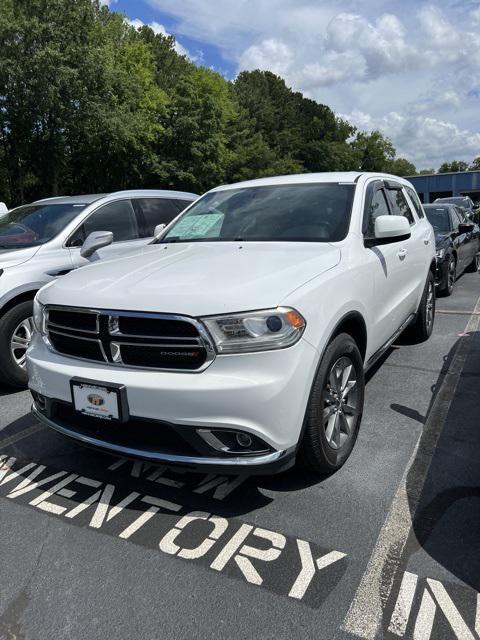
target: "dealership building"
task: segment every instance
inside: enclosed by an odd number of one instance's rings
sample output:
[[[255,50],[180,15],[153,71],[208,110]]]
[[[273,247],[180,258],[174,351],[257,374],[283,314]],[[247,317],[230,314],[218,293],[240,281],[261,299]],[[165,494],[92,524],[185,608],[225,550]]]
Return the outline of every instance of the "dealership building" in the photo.
[[[480,171],[468,171],[464,172],[458,172],[410,176],[406,178],[414,185],[423,203],[432,203],[436,198],[467,195],[471,197],[473,201],[480,203]]]

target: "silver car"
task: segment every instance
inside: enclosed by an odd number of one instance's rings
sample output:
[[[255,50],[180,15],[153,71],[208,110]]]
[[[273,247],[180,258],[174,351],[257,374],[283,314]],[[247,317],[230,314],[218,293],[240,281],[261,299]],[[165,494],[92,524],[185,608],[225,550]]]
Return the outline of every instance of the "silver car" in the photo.
[[[16,208],[0,217],[0,382],[16,387],[24,387],[27,382],[25,356],[32,334],[32,302],[37,291],[50,281],[75,269],[99,260],[118,257],[137,251],[150,242],[163,225],[167,224],[199,196],[191,193],[162,190],[137,190],[103,194],[50,198]]]

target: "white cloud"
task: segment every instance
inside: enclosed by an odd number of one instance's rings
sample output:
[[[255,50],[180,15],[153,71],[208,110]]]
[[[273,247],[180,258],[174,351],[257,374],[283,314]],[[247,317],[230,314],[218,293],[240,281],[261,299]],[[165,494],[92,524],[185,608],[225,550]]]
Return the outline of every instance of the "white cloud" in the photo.
[[[155,21],[153,21],[147,25],[153,30],[155,34],[160,34],[166,37],[170,36],[171,34],[167,32],[167,31],[163,25]],[[183,46],[175,39],[175,47],[176,52],[180,55],[185,56],[195,61],[198,58],[196,56],[192,56],[187,49]],[[129,24],[137,29],[139,29],[146,25],[143,21],[137,18],[133,19],[126,19]]]
[[[102,6],[109,6],[117,2],[119,0],[99,0],[99,4]]]
[[[477,115],[480,92],[480,5],[477,0],[314,0],[276,0],[274,11],[270,0],[147,0],[150,5],[175,19],[175,32],[217,47],[225,59],[239,71],[258,68],[279,74],[296,90],[329,105],[338,112],[355,114],[356,120],[369,119],[393,138],[398,150],[421,164],[431,165],[455,157],[469,158],[479,152],[480,146],[477,133],[480,129]]]
[[[478,154],[480,147],[480,134],[461,128],[450,122],[423,115],[407,115],[392,111],[379,118],[373,118],[368,114],[356,110],[351,113],[343,116],[360,129],[369,131],[379,129],[392,139],[398,155],[409,159],[419,168],[434,165],[438,167],[443,161],[461,160],[470,161]]]

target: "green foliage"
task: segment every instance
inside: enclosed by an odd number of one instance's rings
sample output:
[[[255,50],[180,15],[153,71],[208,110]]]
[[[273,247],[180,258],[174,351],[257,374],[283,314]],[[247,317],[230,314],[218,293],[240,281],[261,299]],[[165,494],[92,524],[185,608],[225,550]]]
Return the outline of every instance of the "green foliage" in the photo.
[[[416,168],[414,164],[404,158],[395,158],[390,164],[388,168],[388,172],[392,174],[405,177],[408,176],[413,176],[417,174]]]
[[[218,184],[265,176],[304,172],[361,170],[390,172],[399,175],[413,175],[416,168],[404,158],[396,158],[392,143],[379,132],[358,132],[328,107],[291,90],[279,76],[267,71],[242,72],[232,83],[212,70],[200,67],[175,51],[175,38],[155,33],[147,25],[138,30],[128,25],[123,16],[100,5],[98,0],[0,0],[0,198],[11,205],[49,195],[146,187],[186,189],[201,192]],[[443,172],[467,169],[466,163],[455,162],[441,166]],[[480,157],[472,161],[471,170],[480,168]]]
[[[450,163],[446,162],[442,164],[438,170],[438,173],[457,172],[467,171],[468,167],[468,163],[461,161],[453,161]]]
[[[359,132],[356,136],[352,143],[357,170],[365,171],[388,172],[395,158],[395,150],[390,140],[384,136],[380,131],[374,131],[370,133]]]
[[[469,168],[469,171],[480,171],[480,156],[479,156],[475,158]]]

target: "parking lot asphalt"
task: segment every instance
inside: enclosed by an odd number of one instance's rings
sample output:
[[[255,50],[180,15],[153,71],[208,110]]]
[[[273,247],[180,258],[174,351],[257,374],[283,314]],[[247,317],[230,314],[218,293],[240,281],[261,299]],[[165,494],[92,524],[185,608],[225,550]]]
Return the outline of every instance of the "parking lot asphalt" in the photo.
[[[29,392],[12,393],[0,388],[0,639],[161,638],[367,638],[478,638],[480,634],[480,309],[480,279],[476,273],[461,277],[451,298],[438,298],[434,334],[428,342],[414,346],[402,338],[368,376],[363,422],[355,450],[343,468],[333,476],[321,479],[296,469],[275,477],[243,478],[195,475],[122,459],[89,450],[38,425],[29,414]]]

